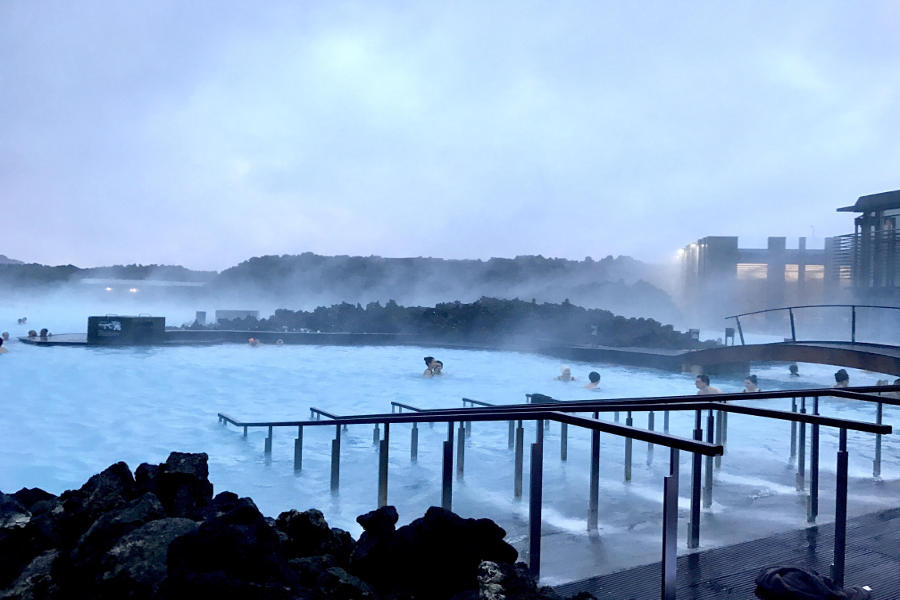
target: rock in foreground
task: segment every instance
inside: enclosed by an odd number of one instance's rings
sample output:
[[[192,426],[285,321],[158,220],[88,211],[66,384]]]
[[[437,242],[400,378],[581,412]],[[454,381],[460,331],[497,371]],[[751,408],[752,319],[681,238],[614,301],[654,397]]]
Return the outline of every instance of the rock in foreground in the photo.
[[[504,541],[505,531],[488,519],[466,519],[435,506],[408,525],[396,528],[398,517],[395,507],[387,506],[357,518],[365,531],[356,542],[347,531],[329,527],[320,510],[286,511],[273,520],[263,516],[251,500],[225,491],[213,497],[213,485],[208,481],[207,454],[172,453],[163,465],[141,464],[133,475],[125,463],[117,463],[89,479],[81,488],[55,496],[38,489],[23,489],[10,495],[0,493],[0,599],[51,600],[74,598],[165,600],[178,598],[357,599],[536,600],[558,598],[550,589],[538,589],[523,563],[515,563],[517,552]]]

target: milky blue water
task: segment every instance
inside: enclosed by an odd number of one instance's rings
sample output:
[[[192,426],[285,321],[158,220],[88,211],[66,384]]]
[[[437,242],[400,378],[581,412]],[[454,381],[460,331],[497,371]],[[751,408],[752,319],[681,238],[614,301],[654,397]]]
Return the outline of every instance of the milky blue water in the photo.
[[[462,396],[503,405],[525,401],[524,393],[539,392],[566,399],[695,393],[693,376],[603,364],[568,363],[579,382],[566,384],[553,380],[564,363],[552,357],[518,353],[406,347],[247,346],[243,345],[134,348],[41,348],[14,342],[0,359],[0,396],[3,404],[0,443],[0,491],[39,486],[54,493],[79,486],[91,475],[121,459],[134,469],[142,462],[161,463],[171,451],[207,452],[215,492],[226,490],[252,497],[265,514],[275,516],[285,509],[319,507],[330,523],[360,534],[354,517],[377,506],[377,459],[370,426],[353,426],[343,435],[340,493],[329,493],[330,442],[334,427],[305,429],[303,471],[296,476],[292,464],[294,429],[276,430],[271,464],[264,459],[262,429],[251,430],[246,440],[237,428],[219,425],[216,412],[224,412],[240,420],[306,419],[311,405],[339,414],[390,412],[391,400],[423,408],[460,407]],[[553,424],[545,439],[544,528],[543,580],[551,584],[659,559],[662,479],[667,470],[667,452],[658,447],[648,466],[646,444],[635,443],[633,481],[623,482],[623,440],[603,435],[601,453],[601,521],[599,537],[586,532],[589,434],[570,427],[567,462],[559,461],[559,425]],[[788,461],[790,425],[732,414],[729,418],[728,450],[716,479],[713,508],[704,512],[700,535],[704,548],[806,525],[805,495],[794,490],[794,470]],[[513,501],[513,455],[507,448],[507,423],[475,424],[467,444],[465,479],[454,481],[454,509],[466,516],[487,516],[501,523],[520,552],[527,547],[527,474],[523,501]],[[441,449],[447,426],[420,427],[418,463],[409,462],[409,425],[391,427],[389,503],[397,505],[403,524],[421,515],[428,506],[440,503]],[[872,480],[874,436],[850,433],[851,515],[896,505],[900,483],[900,446],[895,435],[884,437],[882,481]],[[789,380],[786,365],[756,365],[763,389],[830,385],[835,367],[802,364],[800,381]],[[836,430],[822,429],[822,521],[831,519]],[[823,414],[873,421],[875,406],[828,399],[820,407]],[[689,500],[689,456],[681,456],[681,552]],[[446,375],[438,380],[421,377],[426,353],[444,360]],[[671,413],[670,432],[689,438],[694,413]],[[601,388],[591,394],[581,388],[590,369],[602,372]],[[850,369],[852,384],[872,384],[880,375]],[[741,379],[714,380],[725,391],[741,391]],[[900,426],[900,410],[885,407],[885,421]],[[763,405],[788,409],[790,401],[766,401]],[[535,440],[533,427],[526,428],[526,445]],[[646,414],[635,414],[636,425],[646,426]],[[662,428],[662,414],[656,414],[656,429]]]

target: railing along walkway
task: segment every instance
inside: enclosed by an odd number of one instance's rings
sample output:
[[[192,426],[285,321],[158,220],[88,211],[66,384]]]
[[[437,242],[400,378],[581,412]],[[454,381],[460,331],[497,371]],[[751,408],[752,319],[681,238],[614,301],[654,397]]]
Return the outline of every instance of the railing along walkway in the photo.
[[[834,559],[832,574],[839,583],[843,581],[846,540],[847,470],[847,430],[882,434],[891,433],[891,426],[839,419],[809,414],[727,404],[723,400],[762,399],[813,396],[816,408],[819,396],[828,395],[873,401],[864,387],[853,390],[812,390],[726,394],[714,397],[690,396],[561,402],[541,395],[530,395],[531,402],[537,396],[539,402],[553,401],[553,410],[542,404],[492,406],[467,399],[466,403],[480,403],[478,408],[424,410],[392,402],[392,410],[406,408],[407,413],[337,416],[314,408],[316,420],[243,422],[220,412],[218,416],[221,423],[243,427],[245,437],[248,427],[267,427],[266,454],[271,455],[273,427],[298,427],[294,447],[294,467],[298,472],[302,467],[303,427],[335,425],[335,437],[332,441],[331,490],[337,492],[339,485],[341,428],[366,424],[384,427],[384,437],[379,440],[373,436],[379,447],[378,505],[387,505],[389,432],[391,424],[412,423],[415,431],[418,423],[447,422],[448,436],[443,444],[442,506],[449,510],[452,505],[452,484],[454,423],[459,423],[457,465],[457,476],[462,478],[466,422],[516,421],[517,487],[514,493],[521,495],[521,457],[524,420],[536,423],[536,441],[531,446],[531,469],[529,507],[529,566],[535,576],[539,576],[542,495],[544,422],[554,421],[591,430],[590,494],[588,524],[597,527],[600,432],[626,438],[626,478],[630,471],[631,443],[635,440],[647,442],[649,455],[654,444],[670,448],[669,474],[663,480],[662,599],[674,598],[679,464],[679,450],[693,453],[689,545],[696,548],[699,538],[701,457],[706,456],[707,500],[711,496],[712,458],[724,453],[721,423],[719,438],[714,438],[713,411],[733,412],[812,425],[815,487],[817,498],[818,426],[832,426],[840,430],[837,470]],[[633,427],[631,411],[694,410],[696,414],[693,440]],[[599,412],[628,411],[626,426],[599,420]],[[707,410],[707,441],[703,441],[702,410]],[[411,459],[416,460],[416,433],[411,443]],[[593,411],[593,419],[568,414]],[[331,422],[321,422],[320,415],[332,418]],[[564,445],[560,457],[565,460]],[[880,387],[879,391],[895,389]]]

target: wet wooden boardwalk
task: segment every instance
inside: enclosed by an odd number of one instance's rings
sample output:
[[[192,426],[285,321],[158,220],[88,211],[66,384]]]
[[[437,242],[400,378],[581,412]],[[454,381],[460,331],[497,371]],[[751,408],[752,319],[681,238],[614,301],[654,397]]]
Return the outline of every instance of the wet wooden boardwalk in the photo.
[[[757,599],[754,590],[756,577],[763,568],[774,566],[797,566],[828,574],[833,557],[834,528],[832,523],[779,534],[739,544],[684,555],[678,558],[677,587],[677,600]],[[851,519],[847,522],[847,544],[845,586],[870,586],[874,600],[900,600],[900,507]],[[560,585],[554,588],[565,597],[584,591],[590,592],[599,600],[649,600],[660,598],[661,568],[659,562],[619,572]]]

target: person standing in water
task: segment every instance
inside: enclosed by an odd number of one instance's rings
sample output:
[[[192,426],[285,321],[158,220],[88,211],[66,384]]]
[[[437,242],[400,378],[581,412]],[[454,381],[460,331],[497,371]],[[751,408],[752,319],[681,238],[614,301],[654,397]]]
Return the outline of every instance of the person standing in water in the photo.
[[[568,367],[563,367],[560,375],[555,378],[555,380],[567,382],[576,380],[571,374],[571,369]]]
[[[697,394],[700,395],[721,394],[722,393],[720,389],[712,386],[710,386],[710,380],[708,375],[703,374],[696,375],[695,384],[698,390]]]
[[[758,392],[761,390],[758,386],[758,377],[754,374],[749,374],[745,379],[744,392]]]
[[[834,387],[839,388],[845,388],[849,387],[849,375],[847,371],[843,368],[834,373],[834,377],[836,383]]]

